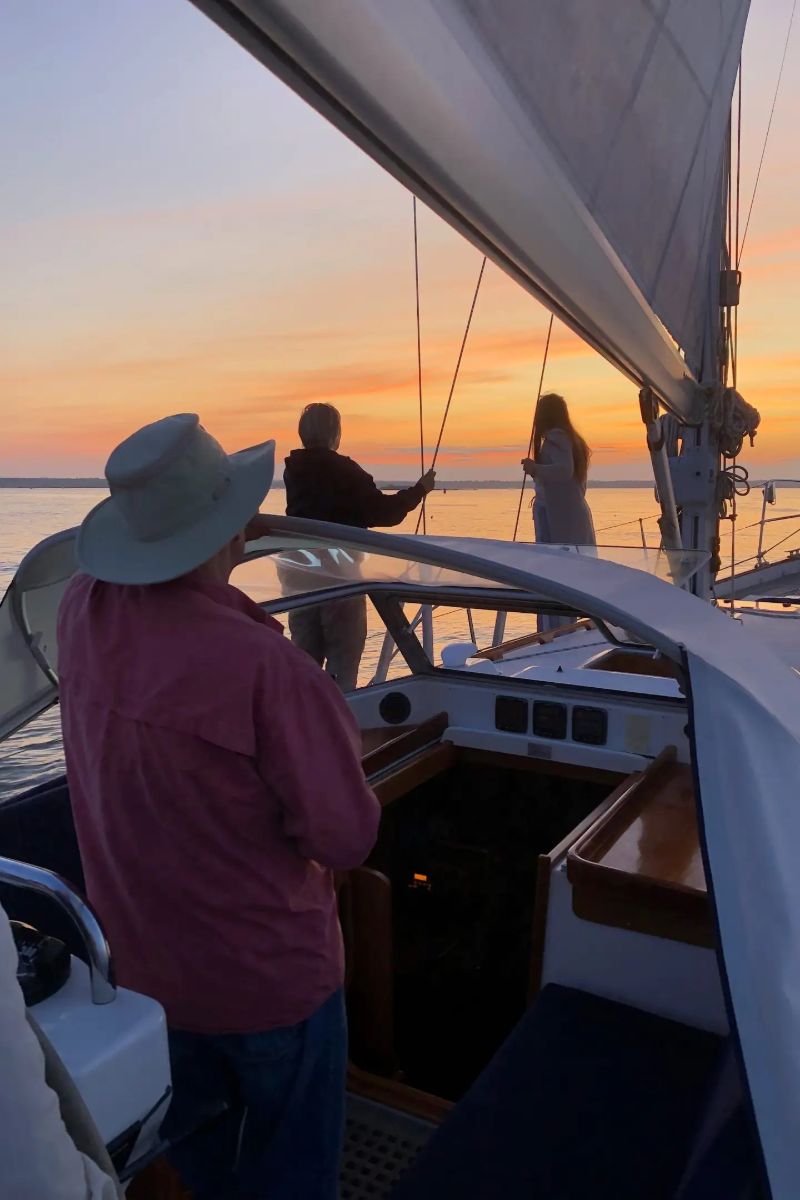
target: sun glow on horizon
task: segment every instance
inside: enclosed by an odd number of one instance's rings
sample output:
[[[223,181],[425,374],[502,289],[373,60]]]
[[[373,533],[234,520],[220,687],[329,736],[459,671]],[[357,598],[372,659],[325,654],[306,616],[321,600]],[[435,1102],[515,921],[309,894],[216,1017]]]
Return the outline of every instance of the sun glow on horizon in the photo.
[[[122,1],[100,10],[71,10],[47,0],[48,20],[21,5],[9,14],[0,59],[0,94],[17,117],[0,132],[0,148],[9,182],[0,201],[6,295],[0,332],[1,475],[98,475],[112,446],[137,426],[170,412],[192,410],[230,450],[275,436],[281,457],[297,444],[296,417],[309,400],[329,400],[343,411],[343,448],[381,478],[412,478],[420,471],[410,196],[184,0],[157,0]],[[800,360],[795,329],[800,309],[800,226],[795,202],[798,159],[793,130],[800,113],[800,40],[794,36],[746,252],[739,329],[739,388],[763,415],[755,449],[745,456],[753,475],[797,473],[800,417],[795,416]],[[544,309],[490,264],[484,279],[438,463],[442,479],[517,479],[529,432],[548,319]],[[555,324],[544,388],[562,392],[592,449],[594,478],[647,478],[649,469],[634,387],[569,331]],[[420,243],[425,459],[431,459],[480,262],[480,256],[433,214],[420,208]],[[746,165],[743,196],[748,199],[781,48],[770,33],[785,26],[789,0],[755,0],[745,51]]]

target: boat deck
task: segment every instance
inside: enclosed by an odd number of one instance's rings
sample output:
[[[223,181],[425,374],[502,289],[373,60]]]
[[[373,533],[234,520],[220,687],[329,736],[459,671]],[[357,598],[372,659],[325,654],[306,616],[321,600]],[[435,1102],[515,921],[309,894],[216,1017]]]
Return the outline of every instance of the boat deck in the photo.
[[[365,1099],[350,1095],[348,1099],[347,1124],[340,1182],[342,1200],[379,1200],[390,1195],[391,1190],[414,1161],[434,1130],[434,1126],[422,1120]]]
[[[366,1099],[348,1093],[346,1126],[340,1178],[340,1200],[384,1200],[415,1160],[435,1129],[433,1124]],[[192,1200],[168,1162],[162,1158],[154,1162],[136,1177],[127,1188],[126,1194],[129,1200]]]

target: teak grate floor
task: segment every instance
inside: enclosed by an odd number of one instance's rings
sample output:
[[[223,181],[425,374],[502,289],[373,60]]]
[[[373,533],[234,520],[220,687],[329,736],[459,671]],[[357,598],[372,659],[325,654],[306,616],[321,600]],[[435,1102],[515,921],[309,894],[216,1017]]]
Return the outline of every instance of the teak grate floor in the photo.
[[[415,1159],[433,1131],[433,1125],[366,1100],[349,1096],[347,1120],[341,1177],[340,1200],[382,1200],[389,1197],[392,1188]]]

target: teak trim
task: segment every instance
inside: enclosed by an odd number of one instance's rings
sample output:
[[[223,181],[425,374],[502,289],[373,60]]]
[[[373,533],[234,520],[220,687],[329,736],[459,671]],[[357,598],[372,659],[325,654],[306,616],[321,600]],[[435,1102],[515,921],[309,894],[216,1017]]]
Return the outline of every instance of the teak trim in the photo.
[[[626,795],[642,776],[642,772],[636,772],[622,780],[616,789],[606,797],[552,849],[538,856],[533,919],[532,926],[528,1001],[532,1003],[540,991],[546,943],[551,878],[554,870],[573,845],[587,834],[620,798]]]
[[[411,732],[417,726],[403,725],[387,726],[383,725],[364,728],[360,729],[362,745],[362,764],[366,757],[390,742],[394,741],[404,734]]]
[[[353,1094],[408,1114],[431,1123],[438,1124],[447,1116],[454,1106],[452,1102],[415,1088],[398,1079],[388,1079],[374,1075],[349,1063],[347,1080],[348,1090]]]
[[[445,712],[440,712],[416,726],[398,732],[387,741],[363,755],[362,764],[365,775],[369,778],[385,770],[399,759],[440,740],[449,724],[449,715]]]
[[[490,646],[477,651],[473,657],[496,661],[503,658],[506,653],[536,645],[545,645],[562,636],[576,632],[593,628],[593,622],[587,618],[581,618],[574,622],[543,633],[533,633],[521,636],[504,642],[497,646]]]
[[[583,664],[584,668],[612,673],[621,673],[654,678],[667,678],[682,683],[682,672],[680,666],[664,655],[657,655],[654,651],[640,650],[624,650],[617,647],[610,647],[602,650]]]
[[[384,1077],[393,1075],[397,1066],[394,1048],[394,969],[391,883],[387,877],[375,869],[363,866],[350,872],[349,883],[349,903],[351,923],[348,961],[349,975],[347,994],[348,1015],[351,1023],[352,1056]]]
[[[382,807],[386,806],[450,767],[456,762],[457,750],[451,742],[441,743],[421,752],[372,784],[373,790]]]
[[[572,887],[572,904],[575,915],[584,920],[707,948],[716,946],[712,915],[706,892],[663,879],[658,879],[628,871],[597,861],[616,840],[625,817],[631,809],[638,812],[657,791],[660,779],[666,776],[675,761],[675,747],[668,747],[650,765],[643,775],[628,788],[589,831],[574,844],[567,854],[567,875]]]

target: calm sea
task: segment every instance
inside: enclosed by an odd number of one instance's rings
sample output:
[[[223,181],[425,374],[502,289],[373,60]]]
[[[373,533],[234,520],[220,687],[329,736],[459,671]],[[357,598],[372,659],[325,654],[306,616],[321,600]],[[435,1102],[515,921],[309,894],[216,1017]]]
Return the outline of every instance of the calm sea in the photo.
[[[4,591],[25,551],[49,534],[78,524],[86,512],[104,497],[101,489],[0,489],[0,594]],[[428,529],[429,533],[511,539],[519,496],[518,488],[498,489],[451,489],[435,491],[428,503]],[[63,765],[58,709],[54,708],[0,746],[0,800],[62,771]],[[657,508],[653,493],[648,488],[590,488],[589,497],[600,544],[641,546],[643,535],[650,546],[658,545]],[[768,510],[772,519],[798,514],[798,520],[777,521],[769,527],[765,547],[787,538],[780,552],[800,545],[800,493],[788,489],[779,493],[778,504]],[[761,493],[755,488],[751,495],[739,501],[736,534],[736,557],[738,561],[755,552]],[[436,623],[438,641],[469,640],[463,613],[453,614]],[[383,637],[377,627],[371,627],[362,667],[362,683],[370,679],[380,652]],[[491,639],[492,621],[475,614],[477,642],[486,643]],[[526,497],[520,527],[522,540],[532,540],[531,516]],[[723,549],[730,563],[730,523],[723,524]],[[414,514],[397,532],[413,532],[416,518]],[[275,492],[276,510],[281,511],[282,492]]]

